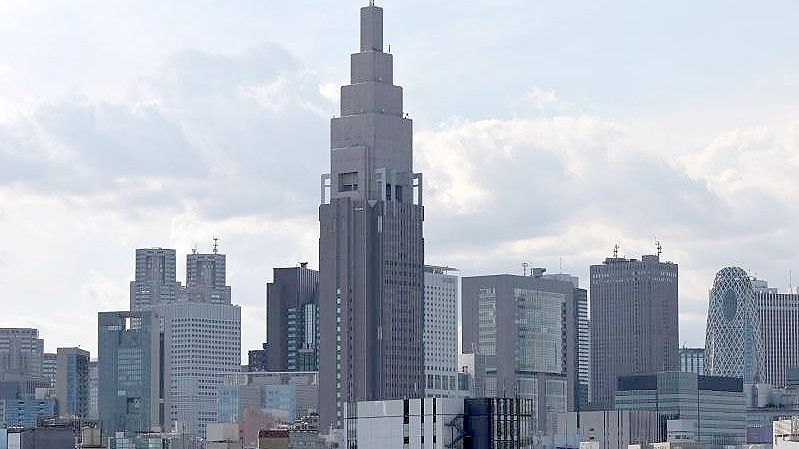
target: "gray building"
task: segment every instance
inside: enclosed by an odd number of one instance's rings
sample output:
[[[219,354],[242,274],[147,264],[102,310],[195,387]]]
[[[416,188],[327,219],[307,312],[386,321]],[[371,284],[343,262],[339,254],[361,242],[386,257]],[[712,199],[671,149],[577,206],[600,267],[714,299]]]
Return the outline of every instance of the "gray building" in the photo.
[[[551,414],[548,420],[548,424],[543,443],[544,448],[581,448],[581,443],[590,442],[590,447],[596,449],[615,449],[626,448],[631,444],[636,444],[666,441],[666,432],[657,411],[645,410],[601,410],[599,411],[581,411]]]
[[[160,317],[156,311],[146,311],[134,312],[123,311],[119,312],[102,312],[98,314],[98,411],[104,435],[112,435],[116,432],[127,432],[134,433],[160,431],[168,420],[168,400],[165,391],[167,373],[164,372],[164,341],[167,337],[160,331]]]
[[[713,375],[726,376],[742,378],[746,384],[762,382],[764,367],[762,336],[755,304],[755,295],[752,279],[743,269],[736,267],[728,267],[719,271],[716,275],[712,289],[710,290],[705,351],[706,373]]]
[[[32,379],[43,379],[44,342],[39,337],[37,329],[27,328],[0,328],[0,380],[9,380],[25,378]]]
[[[145,310],[148,306],[176,302],[180,297],[182,288],[176,280],[176,253],[174,249],[154,248],[135,249],[135,280],[130,283],[130,310],[134,311]]]
[[[231,304],[231,288],[226,285],[226,256],[218,252],[218,248],[215,241],[213,252],[208,254],[194,252],[187,255],[186,274],[186,289],[189,301],[210,304]]]
[[[742,380],[737,378],[714,376],[705,376],[677,371],[670,371],[651,375],[623,376],[618,379],[616,398],[616,406],[618,410],[649,410],[658,412],[667,431],[669,427],[681,429],[678,439],[703,443],[709,448],[718,448],[730,445],[740,445],[746,442],[746,411]]]
[[[705,352],[704,348],[690,348],[684,347],[679,350],[680,366],[680,371],[693,373],[701,375],[705,374]]]
[[[425,296],[424,301],[424,328],[425,396],[432,397],[455,397],[458,390],[458,303],[458,276],[449,273],[454,268],[435,266],[425,266],[424,279]]]
[[[267,342],[265,346],[265,368],[269,371],[318,371],[319,339],[319,272],[308,268],[304,263],[299,267],[273,269],[273,282],[267,284]]]
[[[90,420],[95,421],[99,420],[98,401],[98,364],[97,360],[92,360],[89,364],[88,377],[88,387],[89,401],[87,418]]]
[[[412,123],[403,110],[402,89],[393,84],[393,55],[383,52],[383,9],[370,5],[361,9],[360,51],[351,57],[351,84],[341,88],[341,116],[331,120],[331,172],[322,176],[322,203],[320,207],[320,403],[320,427],[325,434],[330,424],[342,425],[344,401],[352,401],[420,397],[424,391],[423,310],[423,268],[424,262],[422,176],[413,172]]]
[[[463,348],[473,348],[485,361],[484,394],[489,397],[517,397],[535,399],[538,429],[544,429],[547,413],[575,410],[580,389],[580,340],[578,310],[585,301],[585,290],[579,288],[575,278],[567,275],[544,275],[544,269],[534,269],[532,276],[502,275],[462,277],[462,326]]]
[[[591,372],[592,408],[609,410],[613,408],[617,378],[622,376],[651,373],[679,369],[678,342],[678,266],[671,262],[661,262],[659,255],[644,255],[641,260],[614,257],[606,259],[603,264],[590,266],[591,320]]]
[[[87,418],[89,410],[89,370],[90,356],[89,352],[78,348],[57,348],[56,397],[58,401],[58,416],[63,417],[70,417]]]
[[[44,353],[43,356],[42,374],[49,382],[49,388],[55,389],[56,384],[57,354],[53,353]]]
[[[799,311],[799,293],[779,293],[774,288],[756,291],[755,303],[758,320],[757,326],[760,328],[763,351],[763,372],[762,381],[779,388],[784,388],[789,386],[787,373],[793,368],[799,367]]]
[[[241,422],[247,414],[247,409],[263,412],[290,424],[302,417],[318,411],[319,403],[319,393],[318,372],[245,372],[224,374],[222,384],[218,389],[219,422]]]

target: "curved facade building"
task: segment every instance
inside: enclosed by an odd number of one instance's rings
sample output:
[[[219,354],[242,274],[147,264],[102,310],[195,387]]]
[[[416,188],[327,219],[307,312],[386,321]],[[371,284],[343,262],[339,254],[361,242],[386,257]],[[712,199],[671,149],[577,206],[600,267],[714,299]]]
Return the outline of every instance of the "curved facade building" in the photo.
[[[715,278],[713,287],[710,291],[710,298],[706,338],[705,359],[706,372],[711,375],[743,378],[744,383],[762,382],[763,374],[763,344],[755,307],[755,294],[750,276],[743,269],[736,267],[727,267],[718,272]]]

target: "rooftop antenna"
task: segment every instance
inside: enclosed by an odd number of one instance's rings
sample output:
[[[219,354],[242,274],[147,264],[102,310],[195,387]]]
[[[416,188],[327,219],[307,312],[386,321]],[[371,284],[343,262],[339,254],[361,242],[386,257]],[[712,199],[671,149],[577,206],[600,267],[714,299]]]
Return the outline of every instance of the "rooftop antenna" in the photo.
[[[614,258],[618,258],[619,248],[620,250],[620,244],[617,242],[613,247],[613,256]]]
[[[659,240],[655,240],[657,252],[658,257],[660,257],[661,256],[663,247],[661,241]]]
[[[523,276],[527,276],[527,270],[529,266],[529,263],[527,262],[522,262],[523,272]]]
[[[198,250],[197,244],[195,243],[192,248],[192,254],[197,254]]]
[[[794,288],[792,282],[792,270],[789,269],[788,272],[788,293],[790,294],[794,293]]]
[[[559,257],[559,274],[563,274],[563,258],[561,257]]]
[[[213,253],[216,254],[218,253],[218,244],[219,238],[217,237],[213,237]]]
[[[369,0],[369,6],[374,6],[374,0]]]

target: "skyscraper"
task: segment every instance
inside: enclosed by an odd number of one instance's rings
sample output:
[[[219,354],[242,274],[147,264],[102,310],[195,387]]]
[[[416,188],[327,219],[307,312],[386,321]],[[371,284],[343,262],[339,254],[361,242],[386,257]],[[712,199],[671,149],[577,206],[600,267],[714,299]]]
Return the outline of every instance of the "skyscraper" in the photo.
[[[458,277],[447,272],[454,270],[448,267],[425,266],[424,279],[425,298],[424,303],[424,329],[425,395],[429,397],[454,397],[457,391],[458,355],[458,312],[457,308],[458,288]]]
[[[135,280],[130,282],[130,311],[144,310],[148,306],[174,302],[178,300],[181,288],[176,280],[176,253],[174,249],[152,248],[136,249],[135,259]]]
[[[104,435],[112,435],[116,432],[126,432],[135,433],[161,430],[169,418],[166,414],[168,409],[168,398],[165,394],[168,373],[164,369],[164,340],[168,338],[160,331],[159,316],[155,311],[121,312],[102,312],[98,314],[98,411]]]
[[[89,367],[90,357],[88,352],[79,348],[57,348],[56,395],[58,402],[58,415],[64,417],[77,417],[84,418],[88,416],[89,408]]]
[[[231,288],[226,285],[226,256],[218,252],[216,240],[212,254],[205,254],[194,252],[187,255],[186,276],[186,287],[189,301],[212,304],[231,304]]]
[[[670,262],[661,262],[659,255],[644,255],[641,260],[614,257],[606,259],[603,264],[590,266],[591,319],[592,407],[599,409],[613,409],[617,380],[619,376],[644,375],[679,369],[678,348],[678,266]]]
[[[267,321],[266,368],[270,371],[318,371],[319,322],[319,272],[308,268],[304,262],[300,267],[278,268],[273,269],[273,282],[267,285]]]
[[[43,380],[44,341],[38,337],[38,329],[24,328],[0,328],[0,380],[15,380],[21,378]]]
[[[341,116],[331,120],[331,173],[322,176],[322,203],[320,207],[320,392],[320,427],[326,430],[329,424],[342,425],[343,402],[350,401],[420,397],[424,387],[423,344],[423,268],[424,260],[422,188],[422,175],[414,173],[412,165],[412,123],[403,111],[402,88],[393,84],[393,58],[383,51],[383,9],[372,4],[361,9],[360,52],[351,56],[351,84],[341,88]]]
[[[577,278],[567,275],[544,275],[544,269],[534,269],[531,276],[501,275],[462,277],[462,331],[464,352],[475,351],[485,359],[485,396],[516,397],[534,399],[538,428],[543,430],[546,425],[545,419],[548,413],[575,410],[580,390],[580,344],[579,309],[586,296],[585,291],[577,286]]]
[[[799,367],[799,312],[799,293],[781,293],[769,288],[756,291],[756,306],[763,349],[764,368],[763,375],[763,381],[779,388],[785,388],[787,384],[787,373],[790,368]]]
[[[745,384],[761,382],[764,368],[763,346],[755,301],[755,294],[750,276],[743,269],[736,267],[727,267],[717,273],[710,293],[705,350],[705,369],[707,374],[742,378]]]

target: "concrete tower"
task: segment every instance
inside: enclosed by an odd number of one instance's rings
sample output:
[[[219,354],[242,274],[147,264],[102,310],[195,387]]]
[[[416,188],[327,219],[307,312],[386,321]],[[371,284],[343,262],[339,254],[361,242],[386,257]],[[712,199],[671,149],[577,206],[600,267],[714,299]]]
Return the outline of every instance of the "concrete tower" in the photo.
[[[403,112],[402,88],[393,85],[393,56],[383,52],[383,9],[371,4],[361,9],[360,52],[351,56],[351,84],[341,88],[341,116],[331,120],[331,171],[322,176],[322,202],[320,209],[320,427],[325,430],[329,424],[341,425],[344,402],[351,401],[421,397],[424,388],[423,367],[423,236],[422,176],[412,171],[412,123]]]

